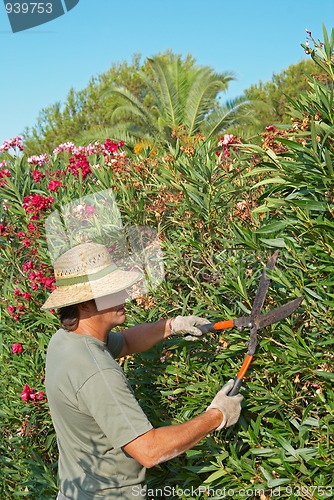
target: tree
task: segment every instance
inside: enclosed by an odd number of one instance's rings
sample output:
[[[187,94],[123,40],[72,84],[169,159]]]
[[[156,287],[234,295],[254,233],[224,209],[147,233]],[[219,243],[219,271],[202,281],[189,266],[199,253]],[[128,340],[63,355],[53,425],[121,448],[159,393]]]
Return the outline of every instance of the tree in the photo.
[[[76,141],[81,134],[89,130],[101,131],[110,126],[110,114],[113,107],[113,100],[105,94],[105,89],[111,84],[120,85],[125,82],[128,89],[135,95],[141,95],[141,82],[138,75],[140,55],[134,55],[132,65],[125,62],[113,65],[107,72],[92,78],[87,87],[78,91],[71,88],[64,103],[57,102],[40,111],[36,125],[30,129],[26,129],[23,134],[26,152],[30,154],[37,154],[55,148],[61,143],[71,141]]]
[[[259,110],[256,115],[261,125],[262,130],[267,126],[275,124],[291,124],[289,112],[289,99],[296,100],[300,94],[306,92],[308,88],[308,76],[319,72],[314,62],[309,59],[303,60],[296,64],[290,65],[288,68],[277,74],[274,73],[271,81],[265,82],[260,81],[258,84],[253,85],[244,92],[246,98],[250,101],[256,100],[266,102],[268,106],[265,110]]]
[[[203,134],[208,138],[226,129],[233,123],[248,115],[250,106],[246,100],[242,99],[235,103],[229,103],[224,106],[219,106],[219,95],[227,90],[229,82],[234,79],[233,74],[225,73],[216,73],[211,67],[190,65],[182,61],[180,56],[170,53],[168,58],[164,55],[149,58],[146,65],[140,70],[140,76],[143,82],[144,94],[139,98],[127,89],[125,85],[118,87],[112,84],[107,91],[111,96],[117,97],[118,103],[112,115],[112,121],[135,137],[149,138],[155,141],[170,142],[174,131],[181,127],[185,129],[190,138],[199,133]]]

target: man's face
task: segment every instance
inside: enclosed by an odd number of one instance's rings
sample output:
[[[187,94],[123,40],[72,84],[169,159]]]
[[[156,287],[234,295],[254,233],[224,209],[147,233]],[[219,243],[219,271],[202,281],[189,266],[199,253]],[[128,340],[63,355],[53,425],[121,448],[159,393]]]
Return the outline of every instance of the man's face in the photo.
[[[101,297],[95,299],[96,308],[98,312],[102,311],[112,309],[112,308],[116,310],[120,308],[120,306],[124,306],[125,303],[129,296],[126,290],[124,290],[117,293],[112,294]]]
[[[127,291],[123,291],[118,293],[110,295],[95,299],[96,307],[99,317],[109,323],[111,327],[123,324],[126,318],[125,302],[128,297]]]

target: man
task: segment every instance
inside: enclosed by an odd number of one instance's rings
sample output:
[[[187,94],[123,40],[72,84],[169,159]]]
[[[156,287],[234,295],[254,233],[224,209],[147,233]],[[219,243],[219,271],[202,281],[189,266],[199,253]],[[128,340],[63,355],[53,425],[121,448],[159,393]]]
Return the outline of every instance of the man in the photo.
[[[59,308],[60,318],[63,328],[56,332],[49,344],[46,363],[46,390],[59,448],[59,466],[60,490],[58,498],[76,500],[107,498],[133,499],[138,496],[138,488],[144,488],[145,469],[177,456],[189,449],[211,432],[236,423],[240,415],[242,395],[231,397],[227,395],[233,385],[232,380],[221,389],[205,412],[182,424],[153,428],[137,401],[121,368],[114,358],[148,350],[157,343],[172,335],[200,336],[202,332],[196,327],[208,321],[194,316],[172,318],[154,323],[138,325],[118,333],[112,331],[114,327],[122,325],[125,320],[124,302],[130,287],[140,279],[140,274],[132,271],[123,271],[115,266],[106,247],[92,242],[76,246],[57,259],[54,266],[56,288],[44,304],[43,309]]]

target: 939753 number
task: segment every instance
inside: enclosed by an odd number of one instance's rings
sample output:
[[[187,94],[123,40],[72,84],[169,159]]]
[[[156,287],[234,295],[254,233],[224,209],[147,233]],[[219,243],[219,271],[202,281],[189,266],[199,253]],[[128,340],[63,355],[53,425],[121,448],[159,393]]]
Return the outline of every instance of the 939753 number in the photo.
[[[8,2],[5,6],[7,14],[52,14],[52,3],[36,2],[28,2],[20,3],[16,2],[12,3]]]

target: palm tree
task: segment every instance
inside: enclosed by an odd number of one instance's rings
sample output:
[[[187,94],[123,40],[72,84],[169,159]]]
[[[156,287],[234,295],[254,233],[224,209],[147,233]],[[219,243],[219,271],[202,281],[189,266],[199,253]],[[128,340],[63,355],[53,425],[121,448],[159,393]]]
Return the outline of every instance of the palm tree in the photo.
[[[136,96],[124,87],[109,86],[107,93],[116,97],[116,106],[111,115],[111,120],[114,125],[108,132],[123,138],[125,132],[128,140],[130,136],[150,139],[156,142],[172,142],[172,131],[182,126],[190,137],[200,132],[207,138],[220,133],[228,127],[249,116],[250,104],[242,99],[227,103],[223,106],[219,106],[219,94],[227,90],[229,82],[235,78],[231,73],[217,73],[209,67],[199,67],[183,63],[179,55],[170,54],[160,55],[147,59],[147,64],[141,68],[140,73],[143,84],[143,93],[141,97]]]

